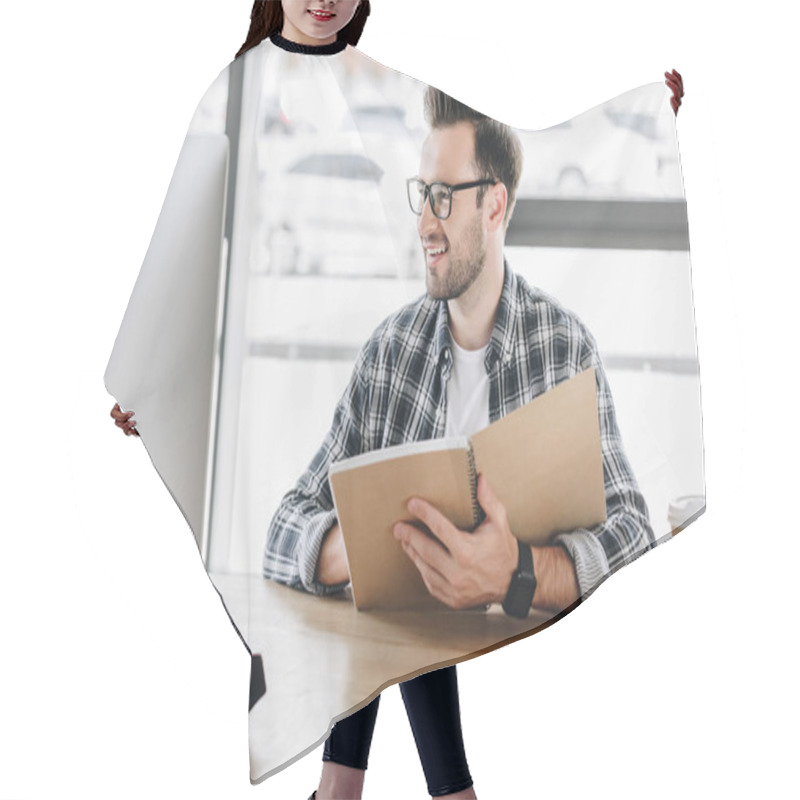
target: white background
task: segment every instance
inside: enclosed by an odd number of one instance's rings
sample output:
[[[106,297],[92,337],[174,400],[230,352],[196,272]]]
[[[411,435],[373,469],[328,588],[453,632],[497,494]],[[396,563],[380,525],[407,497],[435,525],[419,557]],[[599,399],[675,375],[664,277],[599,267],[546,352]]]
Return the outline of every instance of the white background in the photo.
[[[515,126],[535,128],[555,123],[678,67],[688,90],[678,123],[690,227],[707,458],[708,514],[679,537],[616,574],[577,612],[541,634],[458,667],[468,758],[479,797],[772,798],[796,796],[797,688],[795,575],[798,551],[795,305],[797,204],[796,101],[789,74],[790,26],[781,3],[583,3],[376,1],[361,48],[377,60],[424,80]],[[250,0],[142,0],[127,2],[42,0],[4,5],[0,17],[2,65],[2,276],[0,286],[2,509],[0,540],[0,798],[306,798],[317,783],[322,748],[257,788],[249,785],[247,743],[249,659],[203,569],[191,535],[137,440],[125,437],[112,425],[102,375],[194,107],[245,37]],[[427,797],[398,689],[383,693],[364,798]]]

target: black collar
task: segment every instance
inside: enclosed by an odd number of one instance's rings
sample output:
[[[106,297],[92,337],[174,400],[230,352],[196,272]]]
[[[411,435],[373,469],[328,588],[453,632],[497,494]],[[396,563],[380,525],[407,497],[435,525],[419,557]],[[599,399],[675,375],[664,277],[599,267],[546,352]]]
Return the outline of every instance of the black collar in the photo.
[[[322,45],[307,45],[296,43],[285,38],[279,33],[275,33],[269,38],[274,45],[290,52],[313,55],[329,55],[336,54],[342,51],[347,47],[347,43],[346,39],[338,39],[333,43]]]

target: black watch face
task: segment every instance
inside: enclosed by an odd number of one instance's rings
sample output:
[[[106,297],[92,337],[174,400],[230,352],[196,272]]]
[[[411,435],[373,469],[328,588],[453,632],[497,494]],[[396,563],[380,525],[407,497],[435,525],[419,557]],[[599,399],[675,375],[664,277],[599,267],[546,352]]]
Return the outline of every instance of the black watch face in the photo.
[[[517,572],[513,577],[508,596],[503,605],[504,610],[512,616],[523,617],[527,616],[535,592],[536,582],[533,575]]]

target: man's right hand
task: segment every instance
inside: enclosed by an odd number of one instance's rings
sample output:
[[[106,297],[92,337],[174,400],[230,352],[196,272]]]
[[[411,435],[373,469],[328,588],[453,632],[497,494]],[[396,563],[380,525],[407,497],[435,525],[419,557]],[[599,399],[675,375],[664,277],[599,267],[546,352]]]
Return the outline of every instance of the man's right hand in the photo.
[[[319,558],[317,580],[324,585],[334,585],[346,582],[350,580],[343,537],[338,522],[330,530],[326,535],[321,548]]]
[[[115,421],[115,425],[123,430],[127,436],[132,435],[139,437],[139,433],[136,429],[136,421],[133,419],[134,411],[123,412],[117,402],[109,413]]]

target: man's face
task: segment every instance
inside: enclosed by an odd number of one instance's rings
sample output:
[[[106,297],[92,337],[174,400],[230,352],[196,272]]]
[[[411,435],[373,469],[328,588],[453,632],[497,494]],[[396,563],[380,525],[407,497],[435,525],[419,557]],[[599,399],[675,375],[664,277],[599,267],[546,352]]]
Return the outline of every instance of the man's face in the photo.
[[[418,229],[426,264],[426,286],[428,294],[434,299],[448,300],[457,298],[470,288],[483,269],[486,253],[486,236],[483,224],[483,209],[476,206],[477,187],[452,193],[451,215],[445,220],[440,220],[433,213],[428,199],[425,203],[421,215],[418,219]],[[452,126],[432,130],[423,145],[419,176],[427,185],[437,180],[453,185],[480,179],[474,164],[474,126],[469,122],[461,122]]]

